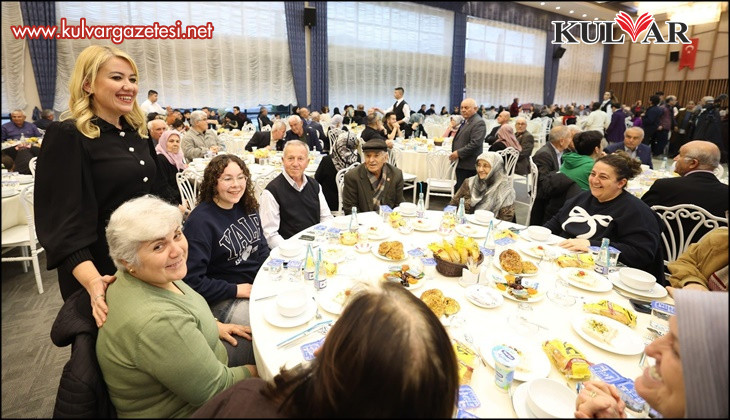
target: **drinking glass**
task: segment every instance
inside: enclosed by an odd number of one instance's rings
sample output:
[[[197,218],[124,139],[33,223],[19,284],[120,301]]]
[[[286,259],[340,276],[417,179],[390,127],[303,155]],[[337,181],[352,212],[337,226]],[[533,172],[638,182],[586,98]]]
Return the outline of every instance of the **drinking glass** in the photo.
[[[555,278],[555,286],[547,292],[547,297],[552,301],[562,306],[571,306],[576,303],[576,299],[568,293],[568,283],[559,275],[558,275],[554,269],[554,262],[557,257],[557,253],[545,246],[543,262],[547,265],[546,270],[551,273],[553,278]]]
[[[525,335],[531,335],[538,332],[539,328],[532,320],[533,316],[533,308],[528,302],[518,302],[516,310],[514,314],[508,318],[508,320],[510,327],[520,334]]]

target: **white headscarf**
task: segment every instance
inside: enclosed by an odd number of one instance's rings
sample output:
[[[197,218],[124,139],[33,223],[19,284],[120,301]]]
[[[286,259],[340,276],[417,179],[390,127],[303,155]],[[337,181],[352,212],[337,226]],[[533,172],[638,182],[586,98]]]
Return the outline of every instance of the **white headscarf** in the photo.
[[[515,191],[505,171],[503,158],[498,152],[485,152],[478,156],[477,161],[482,160],[487,162],[491,165],[491,169],[487,177],[483,180],[476,175],[468,179],[471,196],[470,203],[473,210],[482,209],[491,211],[496,215],[500,209],[513,204],[516,196]]]

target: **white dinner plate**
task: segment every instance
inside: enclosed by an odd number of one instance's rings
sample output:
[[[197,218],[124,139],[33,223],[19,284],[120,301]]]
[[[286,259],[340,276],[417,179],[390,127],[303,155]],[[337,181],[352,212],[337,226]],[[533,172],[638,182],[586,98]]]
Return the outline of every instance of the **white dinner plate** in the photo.
[[[544,378],[548,376],[551,370],[551,363],[541,346],[540,342],[516,335],[502,334],[496,335],[498,336],[485,338],[480,344],[480,350],[483,355],[491,355],[491,350],[494,346],[502,344],[507,345],[517,350],[521,357],[520,363],[514,373],[514,379],[520,381],[528,381],[539,378]],[[494,370],[494,357],[485,357],[487,364]]]
[[[340,315],[344,306],[335,299],[339,293],[351,287],[349,284],[349,280],[345,280],[339,283],[337,287],[330,287],[334,283],[327,281],[330,285],[318,295],[318,302],[320,306],[323,309],[328,312],[336,315]],[[344,278],[343,276],[337,276]]]
[[[534,295],[528,295],[528,298],[526,300],[518,299],[509,293],[509,288],[507,288],[503,291],[497,288],[496,289],[497,283],[501,282],[497,280],[505,281],[503,277],[494,275],[495,285],[496,290],[502,294],[502,296],[514,301],[521,302],[533,303],[541,300],[545,297],[546,293],[539,288],[539,283],[538,286],[537,293]],[[528,281],[528,284],[532,284],[532,282]]]
[[[481,238],[486,237],[487,232],[486,228],[479,227],[469,224],[463,224],[455,226],[455,231],[461,235],[476,238]]]
[[[304,245],[303,249],[299,250],[297,254],[293,256],[285,256],[281,255],[281,250],[277,247],[271,250],[270,255],[271,258],[274,258],[286,260],[293,260],[302,259],[305,257],[307,248]]]
[[[645,347],[642,337],[634,330],[622,323],[607,317],[594,314],[583,314],[574,318],[572,322],[572,326],[576,333],[590,343],[604,350],[614,353],[624,355],[634,355],[642,353]],[[595,338],[583,331],[582,326],[586,319],[595,319],[618,330],[618,334],[612,339],[610,344]]]
[[[308,302],[306,310],[300,315],[296,317],[284,317],[279,313],[274,299],[269,305],[263,314],[266,321],[275,326],[283,328],[290,328],[305,324],[315,316],[317,305],[311,297],[307,297]]]
[[[372,225],[367,228],[368,234],[368,238],[371,240],[382,240],[387,238],[391,236],[393,232],[392,228],[385,224],[380,224],[376,225]]]
[[[372,247],[371,252],[372,254],[381,259],[392,262],[398,262],[406,260],[406,259],[408,255],[404,248],[404,257],[401,259],[392,259],[385,256],[379,254],[378,252],[380,244],[381,243],[374,243]]]
[[[489,287],[485,285],[476,284],[470,286],[465,289],[465,296],[468,301],[477,306],[489,309],[500,306],[505,301],[500,291]]]
[[[569,251],[559,247],[540,244],[541,243],[525,242],[520,242],[518,246],[519,250],[520,251],[527,256],[539,259],[544,257],[546,250],[550,251],[557,256],[568,253]]]
[[[465,214],[466,218],[468,222],[478,225],[483,226],[489,226],[490,221],[486,221],[486,222],[478,220],[475,215],[471,214]],[[493,219],[492,219],[490,220],[495,220]]]
[[[501,266],[501,264],[499,260],[499,255],[495,253],[495,257],[492,260],[494,266],[503,274],[511,274],[504,270]],[[528,274],[512,274],[516,276],[528,277],[532,277],[537,276],[540,271],[538,266],[538,270],[534,273]],[[533,264],[537,265],[534,261]],[[506,250],[505,248],[503,251]]]
[[[560,268],[558,274],[566,281],[570,284],[581,289],[593,292],[607,292],[613,289],[613,283],[604,276],[599,274],[592,270],[588,269],[573,267]],[[581,281],[579,278],[580,274],[578,273],[582,273],[587,282]]]
[[[3,188],[2,193],[2,198],[12,197],[19,194],[20,192],[21,191],[11,190],[4,190]]]
[[[340,263],[344,261],[346,256],[347,251],[344,247],[335,245],[336,246],[331,246],[323,248],[322,256],[323,260],[327,261],[331,263]]]
[[[530,410],[527,403],[529,384],[529,382],[526,382],[518,386],[517,386],[513,393],[512,398],[513,407],[517,418],[537,418]]]
[[[438,222],[434,220],[426,218],[421,218],[413,221],[412,225],[416,231],[428,232],[437,230],[438,226]]]
[[[523,239],[532,242],[540,244],[554,245],[561,242],[566,239],[555,235],[551,234],[546,241],[537,241],[528,235],[526,228],[518,234]]]
[[[631,294],[641,297],[656,299],[660,299],[666,297],[668,293],[666,289],[658,283],[655,283],[654,287],[649,291],[643,291],[632,288],[626,285],[620,280],[618,271],[617,272],[609,273],[608,278],[615,286]]]
[[[416,216],[417,212],[416,210],[415,210],[411,212],[406,212],[400,209],[400,207],[395,207],[397,208],[393,209],[394,212],[398,212],[401,215],[407,217],[412,217]]]

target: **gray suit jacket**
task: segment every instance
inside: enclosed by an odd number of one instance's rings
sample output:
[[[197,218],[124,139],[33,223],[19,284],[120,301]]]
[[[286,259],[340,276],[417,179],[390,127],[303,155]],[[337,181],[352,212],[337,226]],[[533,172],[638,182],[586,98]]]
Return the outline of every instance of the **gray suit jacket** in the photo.
[[[529,158],[532,154],[534,146],[534,138],[532,134],[526,131],[517,139],[519,140],[522,150],[516,163],[515,173],[521,175],[527,175],[530,171],[530,167]]]
[[[346,174],[344,179],[343,196],[342,200],[343,204],[343,210],[345,214],[351,214],[351,207],[355,206],[359,212],[380,211],[373,206],[373,200],[374,190],[368,178],[368,172],[366,165],[362,164],[357,167]],[[404,201],[403,190],[403,180],[402,171],[389,163],[384,163],[388,168],[388,177],[381,198],[381,205],[388,205],[392,208],[394,208]]]
[[[452,144],[452,151],[458,151],[459,159],[456,167],[460,169],[475,170],[477,157],[483,152],[484,139],[486,135],[486,125],[480,114],[476,113],[462,124],[454,138]]]

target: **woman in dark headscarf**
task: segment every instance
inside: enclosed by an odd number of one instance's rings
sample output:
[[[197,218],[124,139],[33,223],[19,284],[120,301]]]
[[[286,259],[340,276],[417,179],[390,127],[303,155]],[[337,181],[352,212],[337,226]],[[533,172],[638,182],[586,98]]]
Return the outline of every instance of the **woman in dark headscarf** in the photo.
[[[476,166],[477,174],[465,180],[450,202],[451,205],[458,205],[461,197],[465,198],[465,213],[473,214],[475,210],[483,209],[493,212],[498,219],[509,221],[514,220],[514,203],[516,194],[512,184],[505,171],[502,157],[496,152],[488,151],[478,156]]]
[[[490,146],[489,151],[497,151],[505,149],[508,147],[512,147],[518,151],[522,151],[522,148],[514,133],[514,130],[512,126],[508,124],[502,124],[497,133],[497,140]]]
[[[330,154],[323,157],[318,167],[314,177],[317,182],[321,185],[323,193],[331,211],[337,211],[339,206],[339,195],[336,183],[336,176],[337,172],[359,161],[359,156],[358,149],[359,141],[356,135],[350,131],[339,130],[339,135],[332,143]],[[331,134],[335,123],[341,124],[342,115],[337,115],[332,118],[333,125],[330,129]]]
[[[240,129],[239,122],[238,118],[237,118],[233,112],[229,112],[225,114],[223,128],[228,129]]]

